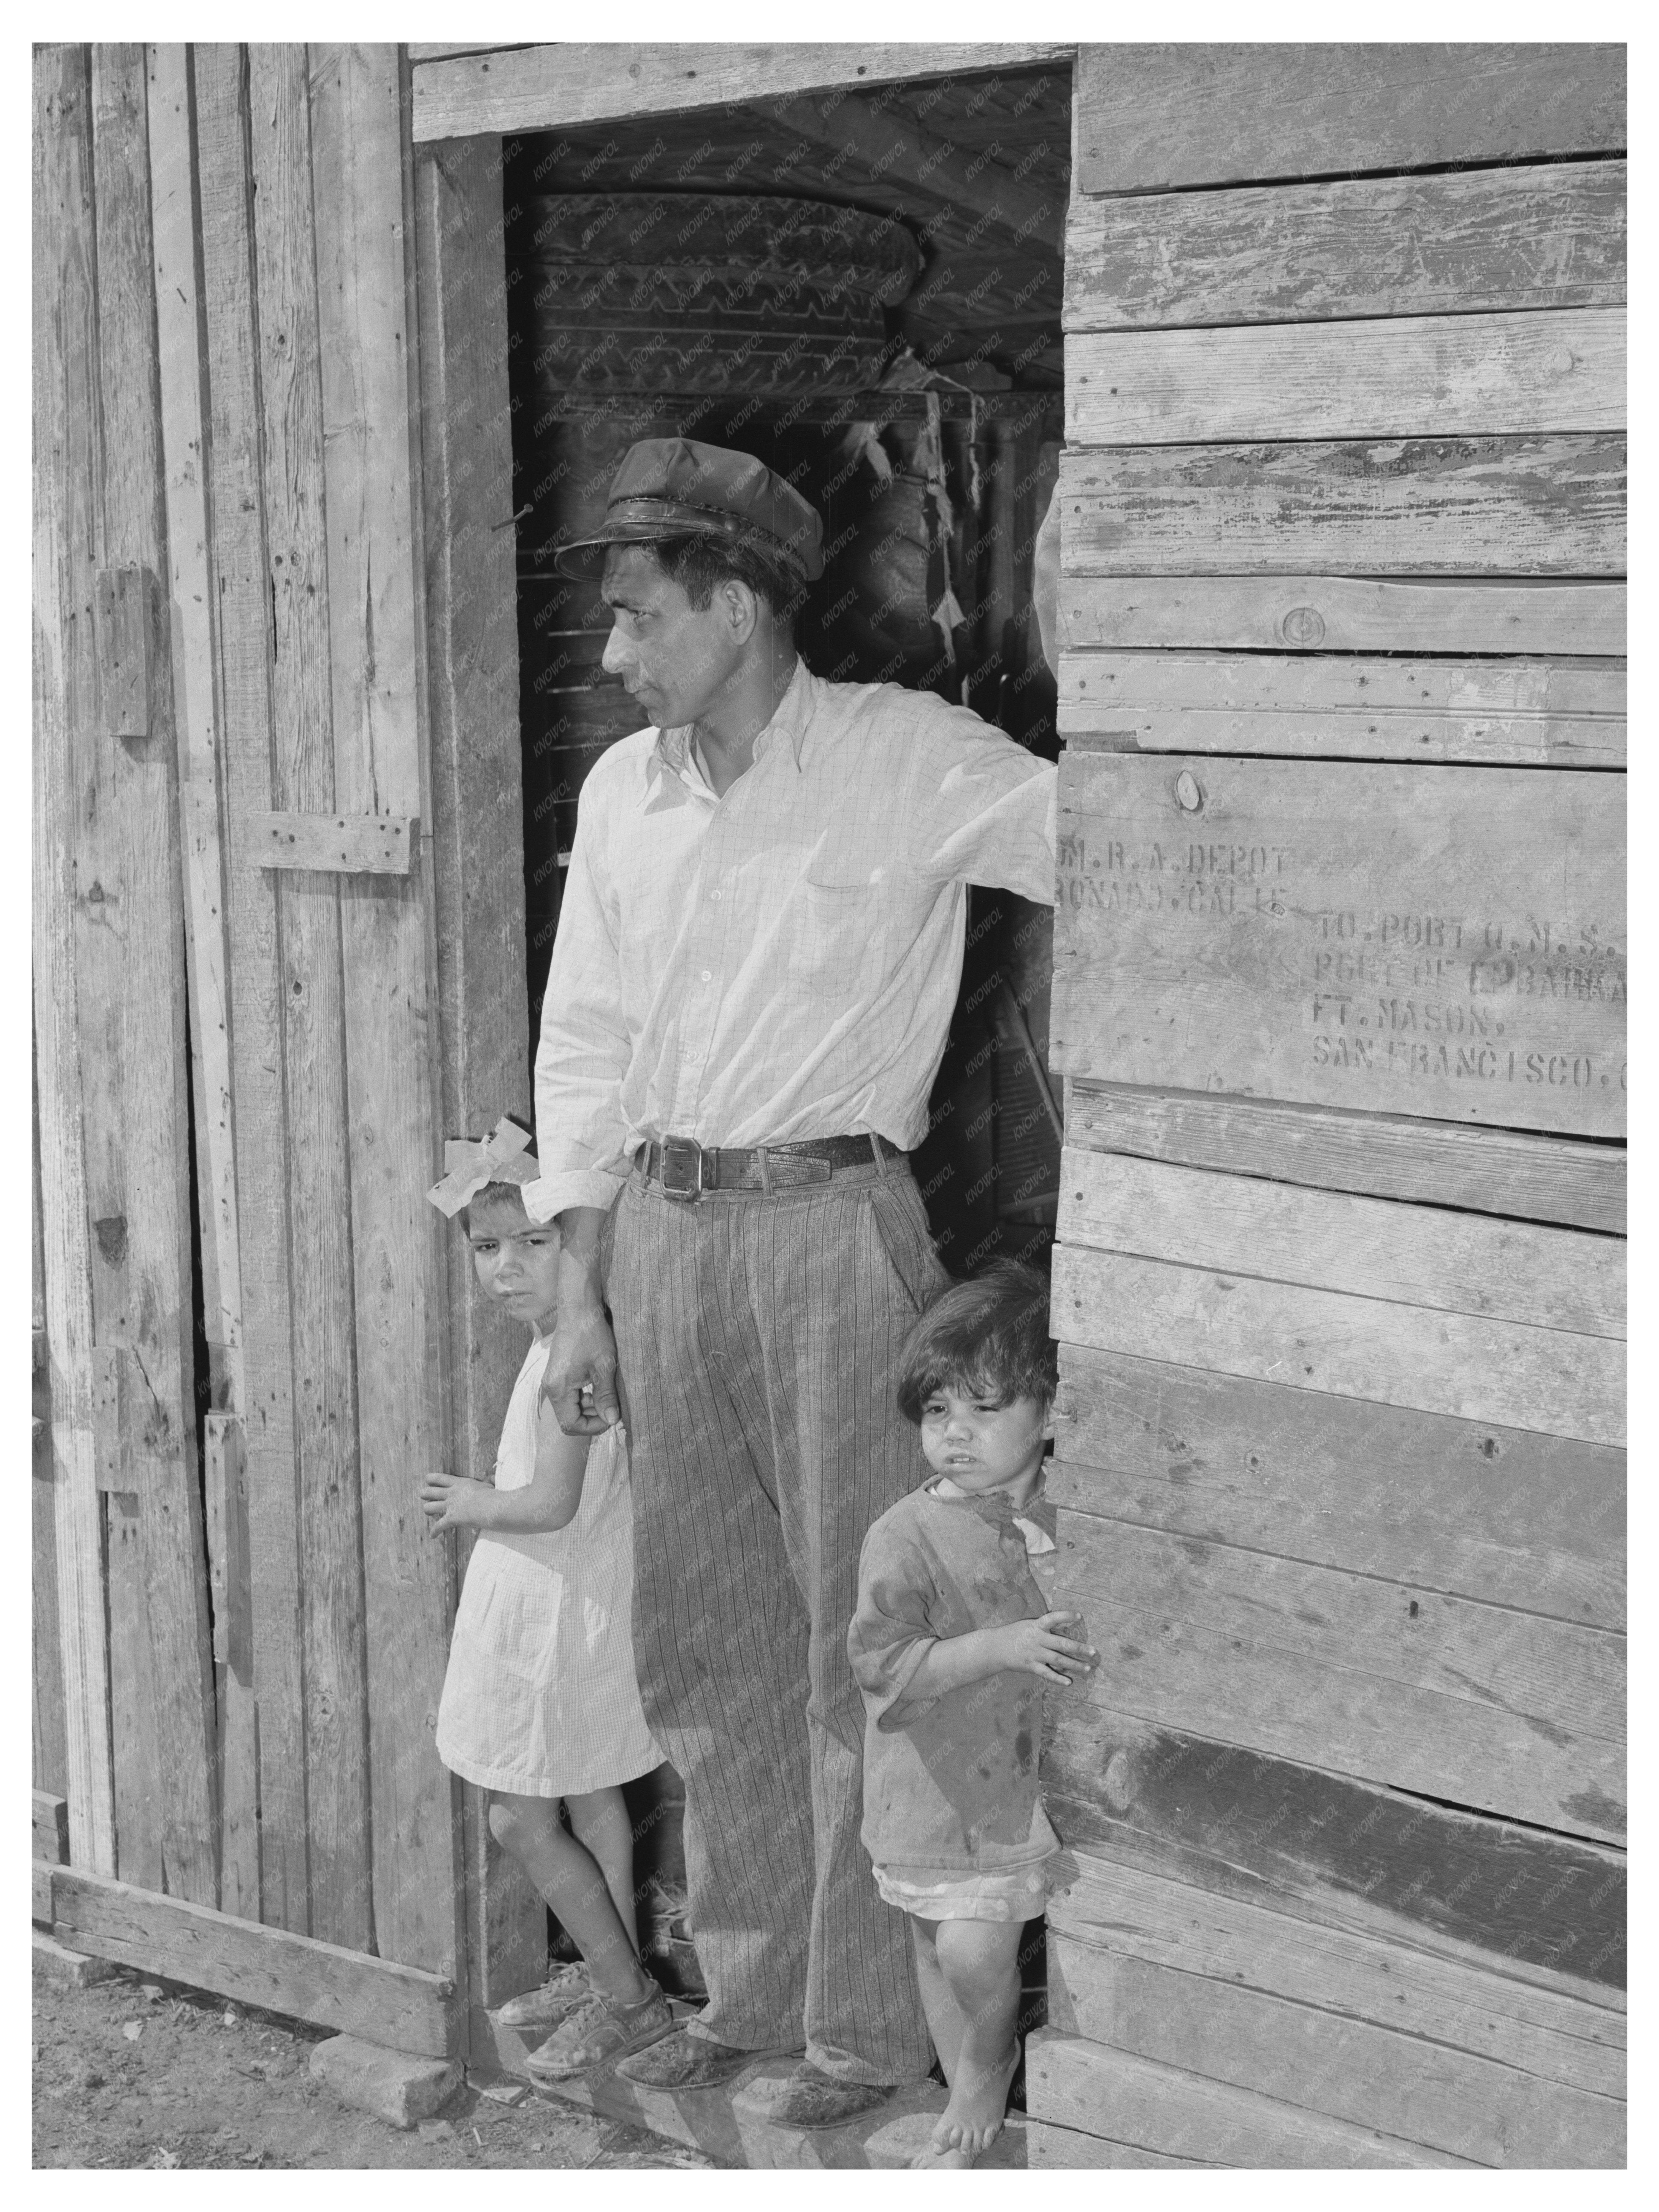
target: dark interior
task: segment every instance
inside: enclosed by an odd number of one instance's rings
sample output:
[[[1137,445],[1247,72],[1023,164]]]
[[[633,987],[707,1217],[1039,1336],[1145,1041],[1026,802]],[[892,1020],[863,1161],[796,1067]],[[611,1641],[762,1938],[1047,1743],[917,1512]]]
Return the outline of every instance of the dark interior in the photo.
[[[536,1035],[580,783],[599,752],[639,725],[637,708],[599,665],[609,623],[596,589],[556,575],[553,551],[594,525],[621,455],[637,437],[682,434],[750,451],[791,480],[823,513],[827,565],[796,622],[808,667],[845,681],[896,680],[964,704],[1044,758],[1055,758],[1054,688],[1031,615],[1032,542],[1053,489],[1062,431],[1061,252],[1069,175],[1070,70],[1051,66],[586,128],[507,142],[504,172],[518,559],[531,1030]],[[1058,1094],[1046,1071],[1052,915],[1004,892],[972,891],[962,990],[916,1171],[946,1266],[963,1275],[1001,1252],[1045,1261],[1053,1231],[1058,1176]]]

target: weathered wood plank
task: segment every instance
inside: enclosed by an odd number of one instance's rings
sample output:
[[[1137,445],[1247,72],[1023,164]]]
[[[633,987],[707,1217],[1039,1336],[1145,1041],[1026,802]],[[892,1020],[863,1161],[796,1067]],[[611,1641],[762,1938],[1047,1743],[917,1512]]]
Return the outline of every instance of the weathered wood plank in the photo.
[[[90,94],[85,46],[37,45],[33,56],[32,326],[33,465],[33,980],[40,1116],[44,1291],[50,1370],[54,1545],[65,1727],[65,1771],[58,1778],[70,1796],[72,1845],[77,1863],[113,1872],[115,1834],[102,1501],[97,1488],[92,1364],[94,1340],[84,1109],[79,1087],[76,902],[82,890],[76,827],[81,731],[94,713],[97,693],[90,573],[100,523],[95,501],[98,345]]]
[[[34,1789],[63,1791],[69,1765],[60,1619],[58,1600],[57,1522],[41,1187],[38,1066],[32,1028],[31,1039],[31,1774]]]
[[[253,1686],[253,1632],[246,1455],[242,1419],[237,1414],[212,1411],[204,1417],[204,1488],[220,1717],[219,1740],[221,1909],[254,1919],[260,1917],[258,1717]]]
[[[1623,1136],[1626,1115],[1625,811],[1623,778],[1522,769],[1084,754],[1062,760],[1052,1059],[1068,1074],[1595,1136]]]
[[[1062,562],[1064,576],[1237,572],[1509,575],[1620,576],[1626,568],[1626,452],[1622,437],[1563,433],[1527,437],[1142,447],[1062,455]]]
[[[1058,44],[763,45],[731,44],[542,44],[417,64],[412,71],[415,142],[555,128],[614,118],[670,113],[836,88],[844,84],[869,88],[884,82],[1020,68],[1048,60],[1069,60],[1073,48]]]
[[[1026,2101],[1030,2118],[1086,2133],[1107,2127],[1109,2142],[1133,2150],[1147,2149],[1194,2165],[1255,2168],[1406,2168],[1474,2164],[1224,2084],[1045,2027],[1026,2039]]]
[[[219,1386],[235,1394],[240,1364],[240,1312],[230,1084],[220,732],[216,704],[210,537],[204,454],[206,404],[189,80],[185,48],[167,44],[146,50],[161,404],[167,532],[174,720],[181,799],[192,1065],[197,1079],[198,1181],[204,1197],[200,1257],[209,1354],[222,1371]]]
[[[143,740],[167,731],[169,714],[163,670],[168,655],[157,634],[160,620],[155,576],[145,568],[101,568],[96,575],[93,620],[99,647],[99,698],[95,727],[102,737]]]
[[[52,1869],[45,1862],[33,1861],[30,1868],[32,1920],[44,1926],[50,1926],[52,1914]]]
[[[78,1869],[52,1874],[53,1923],[78,1949],[412,2055],[442,2057],[459,2050],[459,2019],[453,1983],[444,1978],[86,1874]]]
[[[447,1443],[444,1224],[425,1199],[437,1159],[435,1024],[430,957],[431,866],[417,863],[404,878],[348,878],[341,890],[345,1062],[360,1464],[375,1941],[383,1954],[453,1975],[461,1939],[459,1787],[434,1755],[431,1737],[447,1662],[454,1590],[447,1547],[430,1542],[410,1470],[442,1465]],[[312,47],[309,67],[335,792],[346,812],[427,817],[420,688],[423,644],[416,595],[422,562],[410,448],[416,409],[398,49],[385,46]]]
[[[1425,660],[1320,653],[1068,653],[1061,656],[1057,725],[1078,745],[1112,750],[1229,751],[1260,755],[1601,768],[1625,766],[1627,749],[1625,667],[1586,660]]]
[[[1228,44],[1082,46],[1077,66],[1076,188],[1084,193],[1143,192],[1279,178],[1315,177],[1622,151],[1626,143],[1625,48],[1621,45],[1435,43],[1418,44]]]
[[[1207,2162],[1176,2157],[1140,2147],[1132,2148],[1075,2126],[1063,2126],[1028,2118],[1024,2125],[1027,2168],[1048,2170],[1170,2169],[1197,2169]],[[1105,2115],[1094,2116],[1095,2125],[1106,2125]]]
[[[1362,1929],[1330,1925],[1079,1849],[1062,1860],[1048,1902],[1050,2024],[1101,2040],[1116,2040],[1085,2020],[1080,2008],[1100,1993],[1103,1954],[1206,1977],[1224,1978],[1288,2000],[1411,2031],[1454,2051],[1475,2053],[1598,2096],[1623,2097],[1627,2036],[1626,2012],[1603,1996],[1573,1994],[1519,1979],[1495,1960],[1480,1965],[1426,1950],[1414,1942]],[[1052,1972],[1057,1941],[1066,1971]]]
[[[1067,1148],[1062,1158],[1058,1234],[1064,1242],[1438,1310],[1620,1340],[1626,1335],[1626,1245],[1623,1240],[1353,1195],[1316,1191],[1228,1173]]]
[[[64,1798],[37,1789],[32,1791],[32,1856],[34,1860],[49,1862],[53,1864],[67,1864],[70,1856],[68,1803]]]
[[[1623,1235],[1626,1226],[1626,1155],[1622,1148],[1500,1129],[1466,1129],[1457,1125],[1288,1103],[1108,1084],[1085,1078],[1066,1087],[1065,1119],[1067,1139],[1075,1146],[1322,1188],[1457,1207]]]
[[[1066,1341],[1141,1358],[1162,1358],[1304,1389],[1604,1444],[1622,1445],[1626,1430],[1624,1347],[1610,1340],[1464,1316],[1060,1245],[1054,1255],[1053,1328]]]
[[[216,1660],[245,1684],[252,1676],[252,1592],[248,1577],[244,1454],[240,1419],[234,1414],[211,1413],[204,1419],[205,1494],[210,1529],[210,1575],[214,1598],[214,1648]]]
[[[1625,2119],[1624,2017],[1605,2008],[1536,1991],[1502,1973],[1441,1960],[1404,1944],[1314,1925],[1103,1860],[1079,1858],[1077,1878],[1049,1902],[1049,2026],[1323,2113],[1497,2166],[1601,2166],[1622,2160]]]
[[[127,1655],[126,1560],[107,1557],[100,1474],[109,1441],[98,1394],[99,1352],[88,1198],[98,1173],[88,1147],[104,1139],[81,1084],[81,947],[87,890],[101,874],[85,835],[86,748],[99,730],[102,688],[94,611],[96,562],[103,527],[93,113],[88,49],[60,46],[35,50],[34,221],[34,995],[42,1127],[44,1248],[56,1477],[54,1499],[73,1841],[76,1856],[113,1873],[119,1838],[132,1854],[138,1822],[127,1799],[131,1756],[124,1747],[118,1779],[114,1746],[125,1665],[112,1678],[111,1644]]]
[[[1102,1656],[1099,1673],[1086,1686],[1090,1701],[1139,1713],[1181,1731],[1208,1735],[1505,1816],[1618,1841],[1625,1833],[1624,1638],[1616,1633],[1479,1602],[1444,1592],[1139,1527],[1069,1510],[1062,1517],[1054,1603],[1079,1606]],[[1594,1820],[1582,1811],[1591,1792],[1601,1802]]]
[[[1188,710],[1379,714],[1467,711],[1496,716],[1621,721],[1626,714],[1627,681],[1625,664],[1584,659],[1404,658],[1321,653],[1073,653],[1062,667],[1061,708],[1160,706],[1178,701]]]
[[[252,817],[247,826],[249,839],[260,855],[259,865],[268,869],[345,874],[368,873],[405,877],[412,873],[418,848],[418,817],[371,814],[350,817],[285,812]]]
[[[231,1067],[223,738],[217,699],[219,674],[207,461],[208,397],[189,62],[183,45],[152,45],[147,51],[149,125],[175,713],[185,890],[186,957],[202,1294],[211,1404],[240,1412],[246,1401]],[[220,1906],[258,1916],[256,1719],[245,1613],[235,1625],[236,1663],[226,1665],[225,1588],[240,1589],[246,1607],[246,1559],[227,1576],[223,1538],[246,1533],[246,1520],[215,1519],[226,1498],[213,1457],[216,1412],[206,1417],[204,1486],[216,1673]]]
[[[1043,1785],[1054,1819],[1066,1844],[1314,1923],[1370,1933],[1499,1972],[1537,1989],[1622,2009],[1626,1971],[1627,1863],[1624,1851],[1443,1805],[1064,1696],[1045,1727]]]
[[[1493,2166],[1605,2167],[1625,2163],[1627,2115],[1624,2098],[1540,2081],[1526,2069],[1429,2042],[1414,2025],[1402,2031],[1305,2002],[1287,2002],[1255,1987],[1082,1949],[1051,1938],[1050,1972],[1070,1978],[1080,2033],[1095,2039],[1315,2112]]]
[[[339,892],[330,878],[283,876],[278,897],[283,1054],[285,1082],[294,1410],[300,1510],[300,1581],[312,1935],[366,1949],[372,1932],[371,1833],[353,1237]],[[291,44],[248,48],[264,502],[270,560],[274,810],[325,814],[348,811],[337,792],[331,695],[332,601],[325,521],[324,418],[319,374],[319,305],[306,47]]]
[[[1618,656],[1626,651],[1627,592],[1622,583],[1399,581],[1340,576],[1092,577],[1070,574],[1061,580],[1057,624],[1062,649],[1196,648],[1218,650],[1440,653]]]
[[[414,166],[426,583],[427,689],[441,1072],[441,1125],[450,1134],[491,1127],[504,1110],[530,1115],[518,649],[512,533],[496,526],[513,507],[500,142],[471,138],[420,152]],[[488,2008],[540,1982],[547,1960],[546,1909],[525,1874],[489,1833],[483,1791],[463,1793],[470,2007]],[[515,1371],[516,1349],[480,1289],[464,1239],[452,1233],[447,1250],[452,1418],[446,1463],[461,1472],[489,1468]]]
[[[101,737],[82,752],[82,793],[89,820],[79,978],[82,1082],[88,1106],[88,1200],[94,1219],[94,1307],[100,1343],[130,1351],[143,1384],[131,1443],[143,1470],[131,1584],[120,1600],[129,1631],[114,1669],[154,1702],[155,1787],[143,1780],[168,1890],[205,1905],[217,1902],[215,1718],[195,1413],[183,891],[171,665],[163,635],[156,635],[149,681],[152,744]],[[93,162],[95,200],[101,521],[95,554],[101,568],[167,573],[144,48],[94,46],[92,58]],[[118,1776],[126,1746],[116,1730]]]
[[[1072,198],[1066,240],[1065,329],[1074,331],[1621,305],[1626,297],[1626,163],[1597,161],[1144,197]]]
[[[1305,322],[1070,336],[1066,342],[1066,437],[1072,444],[1102,447],[1302,438],[1476,436],[1484,434],[1620,430],[1627,421],[1626,314],[1621,307],[1487,314],[1468,313],[1361,321]]]
[[[244,1321],[244,1446],[252,1611],[252,1692],[258,1716],[256,1746],[237,1730],[226,1736],[225,1817],[237,1821],[238,1850],[226,1850],[224,1903],[269,1923],[304,1933],[310,1923],[299,1580],[300,1576],[286,1178],[268,1170],[286,1157],[286,1108],[283,1095],[283,991],[275,884],[252,860],[242,823],[271,806],[271,571],[266,535],[252,282],[252,190],[246,143],[249,118],[243,49],[205,42],[192,48],[204,294],[216,307],[204,319],[210,413],[208,482],[228,848],[228,988],[238,1163],[238,1229]]]
[[[1626,1626],[1625,1455],[1603,1447],[1291,1389],[1282,1385],[1065,1346],[1055,1411],[1056,1455],[1048,1468],[1048,1491],[1055,1504],[1189,1536],[1407,1582],[1611,1630]]]

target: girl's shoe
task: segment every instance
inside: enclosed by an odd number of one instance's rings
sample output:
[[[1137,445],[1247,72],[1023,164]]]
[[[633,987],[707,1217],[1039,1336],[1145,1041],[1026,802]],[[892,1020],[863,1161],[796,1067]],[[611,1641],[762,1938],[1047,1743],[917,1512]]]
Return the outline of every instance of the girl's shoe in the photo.
[[[582,2003],[592,1991],[585,1962],[579,1961],[557,1967],[540,1987],[516,1996],[497,2009],[494,2016],[499,2024],[516,2029],[551,2029]]]
[[[676,2024],[664,1992],[654,1987],[647,1997],[635,2004],[625,2004],[595,1988],[579,2008],[568,2014],[553,2033],[526,2060],[526,2072],[538,2088],[571,2078],[653,2044],[672,2033]]]

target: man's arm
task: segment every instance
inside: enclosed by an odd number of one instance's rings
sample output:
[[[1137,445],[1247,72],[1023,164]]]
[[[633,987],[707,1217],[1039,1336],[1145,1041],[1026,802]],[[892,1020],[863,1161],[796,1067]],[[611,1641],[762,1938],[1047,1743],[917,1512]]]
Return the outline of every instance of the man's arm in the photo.
[[[539,1178],[524,1188],[525,1206],[533,1220],[556,1219],[562,1237],[557,1313],[541,1395],[568,1435],[597,1435],[619,1419],[614,1338],[605,1315],[599,1247],[606,1215],[623,1178],[618,1171],[626,1133],[618,1103],[630,1048],[623,1013],[615,927],[596,869],[597,826],[590,811],[589,781],[579,801],[578,821],[543,1009],[535,1073]]]
[[[910,769],[904,794],[903,819],[915,826],[916,866],[925,877],[999,886],[1045,906],[1054,902],[1057,790],[1056,769],[963,709],[930,701],[915,725]]]
[[[550,1405],[562,1430],[571,1435],[595,1435],[614,1425],[620,1418],[617,1384],[617,1354],[613,1333],[605,1314],[599,1246],[608,1209],[574,1206],[556,1217],[562,1242],[557,1278],[557,1315],[541,1389],[542,1402]]]

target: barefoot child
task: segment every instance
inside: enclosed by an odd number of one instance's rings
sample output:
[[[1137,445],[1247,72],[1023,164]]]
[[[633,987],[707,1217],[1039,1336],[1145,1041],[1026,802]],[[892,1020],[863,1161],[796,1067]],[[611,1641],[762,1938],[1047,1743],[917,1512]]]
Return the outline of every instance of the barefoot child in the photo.
[[[1024,1924],[1043,1910],[1046,1860],[1059,1847],[1037,1789],[1043,1683],[1067,1685],[1097,1664],[1093,1651],[1066,1634],[1079,1617],[1050,1610],[1029,1565],[1030,1554],[1054,1552],[1054,1511],[1042,1497],[1042,1459],[1056,1378],[1043,1281],[1032,1270],[1006,1261],[945,1291],[918,1322],[902,1352],[898,1406],[918,1426],[931,1477],[872,1525],[861,1550],[859,1604],[848,1633],[848,1653],[866,1705],[863,1837],[882,1897],[909,1915],[924,2008],[951,2094],[919,2166],[970,2166],[999,2133],[1018,2057],[1018,1952]]]
[[[620,1785],[661,1764],[641,1709],[631,1647],[632,1526],[625,1441],[619,1427],[593,1437],[566,1436],[538,1395],[554,1320],[560,1241],[556,1230],[529,1220],[516,1180],[487,1181],[459,1211],[481,1285],[534,1334],[503,1424],[494,1485],[442,1473],[428,1474],[420,1498],[432,1529],[478,1529],[460,1599],[436,1728],[437,1753],[451,1770],[491,1791],[490,1831],[522,1867],[580,1949],[585,1968],[510,2006],[516,2024],[554,2027],[529,2061],[532,2079],[562,2079],[665,2037],[673,2026],[665,1997],[639,1961],[634,1899],[631,1829]],[[536,1169],[514,1159],[514,1177]]]

